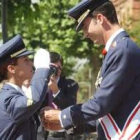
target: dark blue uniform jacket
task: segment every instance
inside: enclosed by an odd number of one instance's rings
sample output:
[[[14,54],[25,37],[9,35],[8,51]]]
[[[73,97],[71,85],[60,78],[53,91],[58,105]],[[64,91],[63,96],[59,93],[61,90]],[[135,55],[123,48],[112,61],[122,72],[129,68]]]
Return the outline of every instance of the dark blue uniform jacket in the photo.
[[[60,78],[59,83],[58,81],[58,86],[60,90],[59,94],[53,99],[53,101],[61,110],[72,105],[76,104],[77,97],[78,87],[79,89],[78,82],[77,84],[74,80],[70,79]]]
[[[29,94],[31,94],[31,98],[29,98],[24,95],[11,86],[7,84],[5,84],[1,90],[0,95],[0,140],[36,140],[37,130],[37,126],[38,120],[36,119],[37,117],[35,114],[35,113],[39,108],[41,105],[46,94],[48,80],[47,82],[47,79],[49,71],[50,70],[44,69],[37,69],[35,73],[31,82],[31,90]]]
[[[94,97],[83,104],[74,105],[74,106],[63,110],[61,114],[61,119],[65,129],[68,129],[72,127],[78,132],[82,129],[82,131],[91,131],[95,131],[95,120],[97,120],[103,117],[108,114],[110,114],[119,128],[121,130],[122,130],[128,118],[136,106],[137,105],[139,104],[140,100],[140,50],[137,46],[129,37],[125,31],[124,31],[117,35],[117,37],[113,41],[115,45],[110,46],[110,48],[106,55],[101,68],[101,79],[102,77],[101,83],[94,96]],[[106,140],[106,138],[105,134],[101,125],[96,123],[98,134],[98,140]],[[84,126],[84,130],[83,129],[82,125]],[[136,120],[140,120],[140,118]],[[140,138],[136,139],[139,140]]]

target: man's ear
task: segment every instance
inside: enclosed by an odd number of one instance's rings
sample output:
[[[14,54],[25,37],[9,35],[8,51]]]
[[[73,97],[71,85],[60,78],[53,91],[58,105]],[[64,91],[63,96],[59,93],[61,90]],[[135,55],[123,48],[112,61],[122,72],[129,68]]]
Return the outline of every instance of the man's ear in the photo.
[[[15,66],[11,65],[9,65],[8,64],[7,69],[10,73],[15,74]]]
[[[102,24],[103,22],[103,18],[104,18],[102,14],[98,14],[97,17],[97,23],[98,23]]]

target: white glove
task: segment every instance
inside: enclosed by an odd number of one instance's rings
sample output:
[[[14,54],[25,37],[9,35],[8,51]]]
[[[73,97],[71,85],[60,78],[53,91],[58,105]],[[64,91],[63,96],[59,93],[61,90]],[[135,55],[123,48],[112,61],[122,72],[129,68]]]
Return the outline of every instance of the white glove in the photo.
[[[44,49],[40,48],[42,49],[39,49],[36,53],[34,57],[34,65],[36,69],[39,68],[49,68],[50,66],[50,56],[48,51]]]

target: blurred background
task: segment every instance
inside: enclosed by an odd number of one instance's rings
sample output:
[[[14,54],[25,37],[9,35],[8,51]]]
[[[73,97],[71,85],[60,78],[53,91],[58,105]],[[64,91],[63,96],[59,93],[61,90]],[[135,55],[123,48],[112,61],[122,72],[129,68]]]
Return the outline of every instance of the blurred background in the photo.
[[[98,72],[101,65],[102,59],[101,50],[104,46],[98,46],[94,45],[91,41],[82,37],[82,32],[76,33],[75,29],[76,25],[74,21],[67,15],[67,10],[71,8],[74,5],[80,1],[78,0],[0,0],[0,10],[1,8],[0,15],[1,15],[0,20],[0,44],[5,42],[12,37],[19,33],[23,36],[26,45],[30,50],[34,49],[35,50],[41,47],[49,50],[50,51],[56,51],[62,55],[64,59],[64,71],[66,76],[74,78],[78,82],[80,87],[78,95],[78,102],[83,102],[92,97],[95,89],[94,85],[96,78]],[[115,6],[118,13],[119,22],[126,30],[130,35],[133,40],[140,46],[140,0],[112,0]]]

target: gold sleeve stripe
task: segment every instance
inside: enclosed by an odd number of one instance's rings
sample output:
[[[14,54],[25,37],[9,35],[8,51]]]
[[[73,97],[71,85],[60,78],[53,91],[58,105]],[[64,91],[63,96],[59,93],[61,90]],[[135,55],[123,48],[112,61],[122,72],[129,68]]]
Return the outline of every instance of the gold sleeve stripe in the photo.
[[[33,104],[33,100],[31,99],[27,99],[27,106],[31,106]]]
[[[21,50],[19,50],[19,51],[15,53],[10,55],[11,57],[12,58],[16,56],[25,51],[26,51],[26,48],[25,48]]]
[[[27,98],[32,99],[32,94],[31,87],[30,87],[26,90],[25,94]]]
[[[28,98],[27,101],[27,106],[31,106],[33,104],[32,95],[31,87],[29,87],[25,93],[26,97]]]

